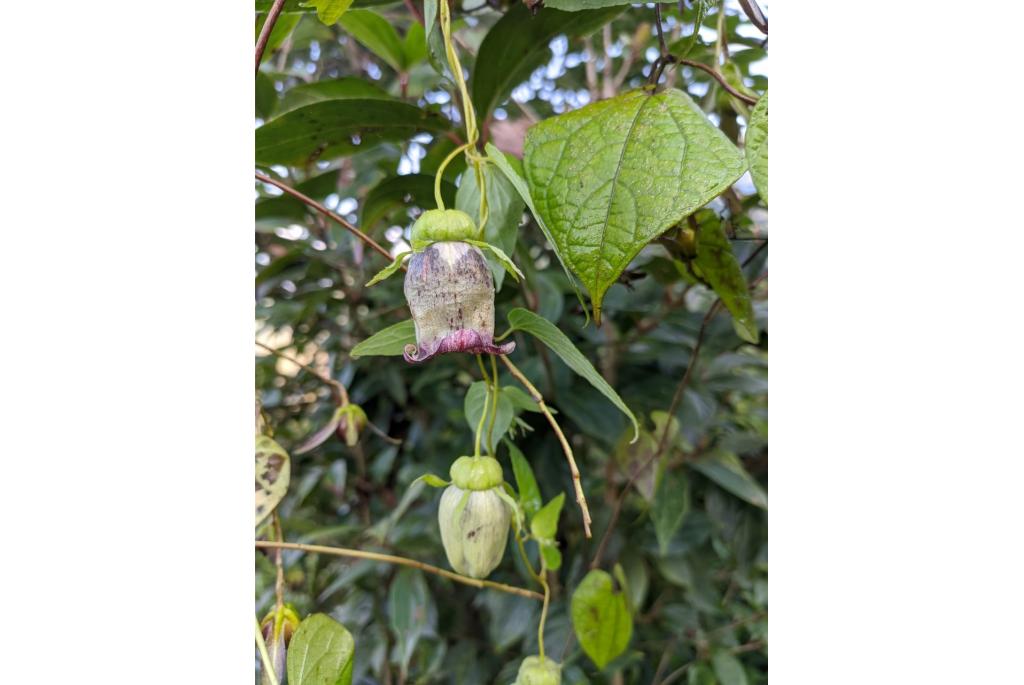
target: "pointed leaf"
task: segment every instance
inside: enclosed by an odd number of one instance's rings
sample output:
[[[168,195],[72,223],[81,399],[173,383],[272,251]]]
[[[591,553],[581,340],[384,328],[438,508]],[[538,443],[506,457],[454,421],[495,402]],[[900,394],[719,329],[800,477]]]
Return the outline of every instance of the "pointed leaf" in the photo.
[[[634,429],[634,441],[639,434],[639,426],[635,416],[621,398],[596,370],[593,366],[572,343],[567,336],[552,323],[528,310],[521,308],[517,308],[509,312],[508,320],[513,329],[527,332],[543,342],[557,354],[572,370],[585,379],[599,391],[632,421]]]
[[[688,479],[684,473],[668,471],[664,474],[655,493],[651,513],[659,546],[659,553],[664,556],[673,537],[683,523],[690,506],[690,491]]]
[[[640,89],[541,122],[528,130],[524,150],[524,168],[532,199],[554,236],[556,249],[589,290],[598,322],[604,294],[645,245],[725,190],[743,174],[746,165],[741,153],[686,94],[674,89],[654,95]]]
[[[746,470],[735,454],[724,452],[719,452],[689,463],[690,467],[701,473],[729,492],[757,507],[768,509],[767,495],[762,487]]]
[[[574,630],[583,650],[600,669],[624,652],[632,636],[633,624],[624,592],[614,592],[612,578],[607,572],[600,570],[591,570],[573,593],[571,604],[571,614]]]
[[[277,506],[287,492],[290,476],[290,459],[288,453],[272,439],[266,436],[258,436],[255,445],[255,482],[256,486],[255,499],[255,524],[257,529]]]
[[[528,519],[532,519],[535,513],[540,510],[542,503],[541,494],[531,467],[522,452],[512,442],[507,442],[518,492],[519,501]]]
[[[397,71],[403,71],[407,66],[403,44],[392,24],[379,15],[369,10],[351,10],[344,15],[339,22],[342,28],[373,54],[379,57]]]
[[[708,282],[721,299],[723,304],[733,317],[737,333],[746,341],[757,345],[760,336],[747,283],[740,265],[733,252],[732,248],[721,222],[711,221],[701,225],[696,238],[696,256],[692,262],[696,273]]]
[[[415,344],[415,323],[411,320],[406,320],[388,327],[382,330],[353,347],[350,356],[354,358],[365,356],[399,356],[403,354],[406,344]]]
[[[562,555],[555,542],[551,541],[539,541],[541,555],[543,556],[545,565],[548,570],[556,571],[560,569],[562,562]]]
[[[476,381],[470,387],[465,397],[464,404],[464,412],[467,424],[475,434],[487,396],[487,387],[485,381]],[[497,413],[492,435],[494,445],[498,444],[511,425],[514,417],[514,409],[509,399],[499,392],[498,397]],[[487,417],[484,423],[482,442],[485,447],[488,443],[489,426],[492,408],[487,401]]]
[[[287,652],[287,678],[289,685],[351,685],[352,679],[355,647],[353,637],[345,627],[325,614],[313,614],[301,622],[289,644]]]
[[[436,610],[421,571],[409,568],[402,568],[395,576],[388,593],[388,613],[392,629],[396,636],[403,672],[407,669],[420,638],[433,632],[436,621]]]
[[[375,98],[349,98],[322,101],[303,106],[281,115],[255,130],[255,154],[257,164],[265,166],[276,164],[305,164],[310,161],[341,156],[370,147],[374,143],[386,140],[405,139],[420,131],[443,131],[449,128],[448,122],[442,117],[405,102]]]
[[[557,532],[557,525],[559,517],[565,498],[565,493],[563,492],[551,500],[546,504],[536,513],[531,522],[531,532],[537,538],[544,541],[553,541]]]
[[[405,251],[394,257],[393,261],[383,268],[366,283],[364,287],[370,287],[386,279],[398,271],[401,267],[406,257],[412,254],[411,251]]]
[[[310,0],[301,4],[305,7],[311,7],[316,9],[318,19],[327,26],[331,26],[335,24],[352,4],[352,0]]]
[[[768,94],[767,90],[758,101],[751,113],[750,121],[745,134],[745,152],[754,184],[763,200],[768,206]]]
[[[291,88],[284,93],[277,115],[293,110],[306,105],[327,100],[361,98],[395,100],[390,95],[375,85],[362,79],[354,77],[335,78],[300,84]]]

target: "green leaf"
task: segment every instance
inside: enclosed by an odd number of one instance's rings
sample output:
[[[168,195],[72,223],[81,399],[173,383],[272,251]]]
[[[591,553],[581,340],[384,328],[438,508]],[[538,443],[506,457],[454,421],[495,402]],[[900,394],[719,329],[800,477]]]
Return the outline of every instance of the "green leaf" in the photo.
[[[751,113],[750,121],[745,134],[745,152],[754,184],[763,200],[768,206],[768,94],[767,90],[758,101]]]
[[[433,631],[432,621],[436,621],[436,611],[421,572],[410,568],[402,568],[395,576],[388,593],[388,612],[392,629],[396,636],[403,673],[407,670],[419,639]]]
[[[659,546],[659,552],[662,556],[666,554],[670,541],[682,524],[690,507],[690,491],[688,479],[684,473],[673,472],[669,471],[664,474],[655,493],[651,513]]]
[[[257,116],[265,120],[271,118],[277,110],[279,105],[279,100],[277,92],[275,88],[273,79],[263,72],[259,72],[256,76],[255,81],[255,112]]]
[[[759,332],[747,283],[739,263],[734,254],[722,223],[715,221],[701,223],[696,238],[696,256],[692,262],[695,272],[711,286],[733,318],[737,334],[750,343],[757,344],[759,339]]]
[[[764,509],[768,508],[767,495],[760,484],[748,473],[736,455],[728,452],[718,452],[690,463],[689,466],[707,477],[729,492],[753,505]]]
[[[353,347],[350,356],[354,358],[365,356],[399,356],[403,354],[405,346],[409,344],[415,344],[415,323],[411,320],[406,320],[383,329],[372,336]]]
[[[612,578],[607,572],[600,570],[591,570],[573,593],[571,604],[572,623],[577,637],[583,650],[599,669],[603,669],[606,665],[625,651],[632,636],[633,624],[624,592],[614,592]]]
[[[589,289],[597,322],[605,293],[645,245],[725,190],[742,175],[746,167],[742,154],[686,94],[674,89],[654,95],[638,89],[541,122],[528,130],[524,148],[524,166],[531,197],[554,237],[555,249]]]
[[[374,143],[386,140],[407,139],[419,131],[444,131],[449,127],[447,121],[442,117],[401,101],[372,98],[351,98],[316,102],[285,113],[255,130],[255,156],[258,165],[289,164],[302,165],[315,160],[340,156],[371,147]]]
[[[504,270],[508,271],[513,277],[517,281],[525,277],[519,269],[503,250],[497,247],[482,241],[472,240],[468,239],[464,241],[481,249],[490,252]]]
[[[699,38],[699,29],[712,4],[711,0],[694,0],[693,4],[694,16],[692,21],[693,25],[692,31],[687,35],[673,42],[669,47],[669,52],[679,60],[687,56],[698,42]]]
[[[373,84],[355,76],[336,79],[323,80],[298,85],[285,92],[277,113],[279,115],[306,105],[327,100],[336,100],[358,98],[368,98],[388,100],[395,100],[390,95]]]
[[[472,78],[472,99],[478,118],[482,121],[486,120],[495,106],[508,95],[515,86],[528,79],[533,69],[550,59],[550,42],[559,35],[566,35],[572,38],[581,37],[601,27],[623,11],[624,6],[584,12],[562,12],[548,8],[533,16],[524,3],[516,3],[497,21],[484,38],[479,49]]]
[[[399,271],[406,257],[412,254],[411,251],[405,251],[394,257],[393,261],[383,268],[366,283],[364,287],[370,287],[386,279],[398,271]]]
[[[290,478],[290,459],[288,454],[277,442],[266,436],[257,436],[255,444],[255,479],[256,483],[255,506],[255,524],[257,529],[277,506],[287,492]]]
[[[561,567],[562,561],[562,556],[560,551],[554,541],[538,540],[540,552],[543,557],[546,568],[553,571],[557,571]]]
[[[255,209],[255,217],[257,221],[282,221],[301,222],[306,216],[309,210],[306,204],[287,194],[283,194],[279,196],[263,198],[256,202]],[[332,169],[293,186],[299,191],[315,200],[322,201],[330,194],[336,192],[338,187],[339,169]]]
[[[308,617],[300,623],[288,646],[287,663],[287,677],[289,685],[352,685],[354,654],[355,647],[353,637],[345,627],[325,614],[319,613]]]
[[[402,42],[392,24],[382,17],[371,10],[350,10],[340,21],[341,27],[367,49],[380,58],[397,71],[404,71],[407,67],[405,50]]]
[[[518,492],[518,499],[528,519],[532,518],[542,506],[542,498],[532,468],[521,451],[512,442],[507,442]]]
[[[431,487],[437,488],[448,487],[449,482],[436,475],[431,473],[427,473],[420,476],[417,480],[422,482]]]
[[[369,230],[394,208],[415,205],[425,210],[435,208],[434,189],[434,176],[425,174],[409,174],[386,178],[368,192],[362,204],[360,219],[360,226],[365,230]],[[450,206],[456,195],[455,185],[442,179],[441,188],[442,199]]]
[[[720,685],[747,685],[748,681],[741,662],[728,649],[717,649],[712,656],[712,667]]]
[[[286,0],[282,12],[286,14],[288,13],[311,14],[316,11],[315,6],[307,0]],[[350,5],[355,8],[379,6],[395,4],[401,0],[355,0]],[[267,13],[274,3],[274,0],[255,0],[255,8],[256,12]]]
[[[294,29],[302,17],[294,14],[284,15],[279,16],[272,30],[261,59],[261,63],[269,58],[276,49],[284,42]],[[257,39],[267,18],[267,14],[261,14],[257,16],[255,32]]]
[[[466,394],[464,402],[464,411],[467,424],[475,434],[487,396],[487,384],[483,381],[476,381],[470,387]],[[493,430],[493,441],[496,446],[512,424],[514,416],[514,409],[510,401],[499,391],[498,396],[497,413]],[[482,444],[486,446],[488,442],[489,426],[492,409],[488,401],[487,414],[484,424]]]
[[[555,245],[553,236],[541,216],[537,212],[526,183],[521,174],[498,148],[488,142],[485,147],[489,160],[497,166],[516,190],[533,215],[538,225],[550,244]],[[555,254],[566,274],[567,278],[586,313],[587,309],[577,285],[561,255],[556,250]]]
[[[634,428],[634,442],[639,435],[639,426],[635,416],[617,393],[596,370],[593,366],[572,343],[567,336],[552,323],[528,310],[521,308],[516,308],[508,313],[508,320],[513,330],[521,330],[531,334],[549,347],[576,373],[585,379],[631,420]]]
[[[553,541],[557,531],[557,525],[559,517],[565,498],[565,492],[558,495],[542,507],[533,517],[530,525],[532,534],[538,539],[546,541]]]
[[[501,250],[503,254],[513,254],[515,250],[519,226],[526,205],[515,188],[505,175],[488,163],[482,167],[487,192],[488,218],[484,230],[484,240],[490,245]],[[475,173],[470,169],[464,174],[455,199],[455,207],[465,212],[479,225],[479,209],[480,195]],[[494,255],[485,255],[495,279],[496,291],[500,291],[506,268]]]
[[[404,64],[406,70],[426,58],[427,54],[426,40],[424,26],[413,20],[402,42],[403,46]]]
[[[438,0],[424,0],[424,9],[423,13],[425,25],[424,27],[426,36],[430,35],[438,15]]]
[[[331,26],[335,24],[349,8],[353,0],[309,0],[308,2],[304,2],[302,6],[315,8],[320,21],[326,25]]]
[[[550,9],[559,10],[567,12],[574,12],[626,5],[630,4],[630,0],[544,0],[544,9]]]
[[[502,392],[512,404],[515,409],[522,411],[526,411],[542,413],[538,403],[528,394],[516,386],[504,386],[501,390]],[[555,409],[548,407],[549,411],[553,414],[559,413]]]

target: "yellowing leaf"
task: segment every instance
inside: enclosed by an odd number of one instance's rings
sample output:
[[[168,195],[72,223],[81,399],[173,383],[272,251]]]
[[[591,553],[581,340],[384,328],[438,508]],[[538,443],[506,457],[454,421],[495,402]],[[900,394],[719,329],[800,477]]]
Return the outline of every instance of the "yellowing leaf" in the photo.
[[[612,577],[606,572],[601,570],[591,570],[573,593],[571,604],[571,614],[573,626],[583,650],[600,669],[624,652],[632,636],[633,624],[624,593],[613,591]]]
[[[255,442],[255,482],[256,486],[255,507],[256,527],[260,526],[280,502],[287,492],[290,476],[290,461],[288,453],[272,439],[266,436],[258,436]]]
[[[687,95],[675,89],[653,95],[642,88],[541,122],[528,130],[524,150],[524,166],[531,197],[554,237],[556,250],[589,290],[598,322],[603,296],[639,251],[649,242],[721,193],[741,176],[746,166],[741,152],[706,117]]]

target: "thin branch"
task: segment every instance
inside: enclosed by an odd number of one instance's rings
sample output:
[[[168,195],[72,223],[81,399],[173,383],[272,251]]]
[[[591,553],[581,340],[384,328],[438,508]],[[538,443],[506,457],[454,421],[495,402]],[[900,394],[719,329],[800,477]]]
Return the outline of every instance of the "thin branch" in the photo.
[[[546,405],[543,396],[537,389],[505,355],[499,355],[502,361],[516,379],[521,382],[536,402],[556,434],[568,461],[573,482],[577,502],[582,512],[585,534],[587,538],[592,537],[590,525],[592,521],[581,483],[580,473],[575,461],[572,450],[565,436],[554,417]]]
[[[533,591],[488,580],[477,579],[462,575],[412,559],[385,554],[345,548],[299,543],[264,541],[256,540],[255,547],[266,549],[289,549],[345,557],[371,560],[416,568],[464,584],[479,588],[488,588],[542,601],[543,595]]]
[[[258,75],[262,57],[269,40],[271,34],[285,3],[285,0],[275,0],[269,11],[258,38],[255,50],[255,72]]]
[[[272,185],[292,196],[341,225],[388,260],[392,261],[393,257],[387,250],[370,237],[347,221],[341,216],[297,190],[267,175],[257,171],[254,176],[259,181]],[[405,264],[401,268],[405,270]]]
[[[275,593],[276,598],[275,611],[275,615],[279,615],[284,605],[284,586],[285,582],[283,562],[283,552],[279,547],[275,552],[275,562],[276,570]],[[276,509],[273,513],[273,525],[275,536],[278,542],[283,542],[283,537],[282,528],[279,515]]]
[[[662,20],[662,16],[660,4],[656,2],[654,6],[656,31],[660,49],[660,54],[663,56],[670,54],[666,45],[663,33]]]
[[[268,652],[266,644],[260,625],[259,619],[254,617],[255,622],[256,638],[257,646],[260,654],[264,672],[267,676],[268,681],[273,685],[279,685],[274,668]]]
[[[767,36],[768,34],[768,21],[763,12],[755,0],[739,0],[740,5],[752,24]]]
[[[758,98],[751,97],[738,91],[729,84],[721,73],[709,66],[697,61],[686,59],[677,59],[671,56],[671,60],[681,64],[700,69],[711,75],[729,94],[750,105],[756,105]]]
[[[343,384],[307,365],[291,356],[255,340],[255,344],[269,352],[273,355],[293,363],[315,376],[323,382],[331,386],[335,391],[341,404],[349,404],[349,400],[347,392]]]

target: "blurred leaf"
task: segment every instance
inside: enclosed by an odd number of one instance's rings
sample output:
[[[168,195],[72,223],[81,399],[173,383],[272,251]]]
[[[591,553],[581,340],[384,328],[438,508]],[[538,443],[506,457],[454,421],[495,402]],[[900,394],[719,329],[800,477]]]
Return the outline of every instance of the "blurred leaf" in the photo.
[[[470,387],[466,394],[464,402],[464,413],[467,424],[474,435],[478,426],[487,396],[487,384],[483,381],[476,381]],[[508,430],[514,417],[514,409],[509,399],[499,392],[498,396],[497,411],[492,436],[494,445],[497,445]],[[482,445],[486,446],[488,442],[490,418],[492,414],[492,408],[487,401],[487,417],[484,422],[482,438]]]
[[[522,452],[512,442],[507,442],[518,492],[519,501],[529,521],[539,511],[542,505],[542,497],[531,467]]]
[[[565,492],[559,494],[542,507],[533,517],[530,524],[532,534],[537,538],[550,541],[555,539],[558,521],[565,497]]]
[[[346,77],[337,79],[321,80],[310,83],[303,83],[291,88],[284,93],[279,109],[277,114],[282,114],[306,105],[327,100],[334,100],[358,98],[370,98],[388,100],[395,100],[390,95],[375,85],[359,78],[353,77]]]
[[[406,672],[420,638],[433,632],[434,613],[433,602],[421,572],[411,568],[402,568],[396,573],[388,594],[388,612],[392,629],[395,634],[401,661],[402,671]]]
[[[684,473],[669,471],[664,474],[655,493],[651,513],[659,546],[660,555],[665,555],[670,541],[681,525],[690,507],[690,494],[689,481]]]
[[[531,197],[554,237],[556,250],[589,290],[598,323],[604,294],[646,244],[728,188],[746,170],[742,154],[685,93],[673,89],[652,95],[640,89],[541,121],[528,130],[524,148],[524,166]]]
[[[404,102],[370,98],[351,98],[339,100],[327,100],[306,105],[286,113],[257,128],[255,135],[257,165],[304,164],[317,159],[324,159],[349,153],[383,140],[409,138],[418,131],[445,131],[450,126],[444,118]]]
[[[591,10],[630,4],[630,0],[544,0],[544,8],[564,11],[567,12],[576,12],[584,10]]]
[[[696,664],[690,670],[688,674],[688,685],[719,685],[712,670],[707,664]]]
[[[768,509],[767,495],[759,483],[751,477],[735,454],[724,452],[719,452],[689,463],[690,467],[701,473],[729,492],[757,507]]]
[[[555,542],[543,540],[539,541],[540,547],[540,552],[543,557],[546,568],[553,571],[559,570],[562,563],[562,555]]]
[[[615,391],[594,368],[593,366],[572,343],[567,336],[553,324],[530,311],[522,308],[516,308],[509,312],[508,317],[511,328],[529,333],[544,343],[555,352],[572,370],[585,379],[600,392],[632,421],[634,429],[634,440],[639,434],[639,426],[634,415]]]
[[[351,685],[352,680],[355,644],[352,636],[345,627],[325,614],[320,613],[309,616],[301,622],[289,644],[287,654],[287,673],[289,685]]]
[[[430,35],[438,15],[438,0],[424,0],[424,8],[423,12],[425,35]]]
[[[680,38],[669,45],[669,52],[679,60],[687,56],[699,41],[699,30],[700,26],[712,5],[712,0],[694,0],[693,5],[694,15],[692,19],[693,27],[689,34]]]
[[[745,134],[745,151],[752,178],[756,187],[766,206],[768,205],[768,92],[764,91],[751,113],[750,121]]]
[[[261,58],[261,64],[269,58],[272,54],[286,39],[302,18],[301,15],[293,14],[281,14],[275,23]],[[258,14],[256,20],[255,35],[257,39],[267,18],[267,14]]]
[[[362,206],[360,224],[364,230],[370,230],[381,219],[393,209],[400,206],[417,206],[424,210],[435,208],[434,187],[434,176],[425,174],[408,174],[386,178],[368,192]],[[455,185],[442,179],[441,188],[442,198],[449,207],[453,202],[456,194]]]
[[[404,64],[407,69],[420,62],[426,58],[427,52],[425,33],[424,26],[413,20],[402,42],[403,46]]]
[[[287,492],[290,478],[290,461],[288,453],[274,440],[266,436],[257,436],[255,444],[255,479],[256,483],[255,504],[255,526],[258,528],[277,506]]]
[[[333,414],[331,419],[322,427],[311,435],[300,445],[292,450],[295,455],[302,455],[312,450],[326,442],[339,426],[344,412],[340,407]]]
[[[257,221],[267,221],[278,220],[284,222],[301,222],[310,210],[306,204],[286,193],[279,196],[263,198],[257,201],[255,207],[255,217]],[[292,186],[297,190],[313,199],[321,202],[329,195],[337,191],[339,173],[338,169],[332,169]]]
[[[502,393],[507,398],[514,408],[523,411],[527,411],[541,413],[539,405],[530,395],[516,386],[505,386],[500,389]],[[557,410],[549,407],[549,411],[553,414],[558,414]]]
[[[396,255],[390,263],[375,274],[364,286],[368,288],[388,278],[401,269],[406,257],[410,256],[412,252],[407,250]]]
[[[526,205],[507,177],[490,164],[482,166],[487,191],[488,215],[487,222],[484,228],[484,240],[509,255],[514,254],[519,226]],[[455,199],[455,207],[467,213],[479,226],[479,211],[480,195],[475,173],[470,169],[464,174]],[[500,291],[505,274],[505,268],[493,254],[484,253],[495,280],[495,291]],[[520,163],[516,158],[506,156],[507,161],[514,166]]]
[[[378,332],[369,338],[355,345],[351,351],[350,356],[354,358],[365,356],[398,356],[403,354],[405,346],[409,344],[415,344],[415,323],[410,319],[390,326]]]
[[[301,3],[305,6],[315,8],[319,20],[326,25],[330,26],[335,24],[349,8],[353,0],[307,0],[309,1]]]
[[[407,67],[405,51],[402,42],[392,24],[382,17],[371,10],[350,10],[339,22],[342,28],[372,53],[380,58],[397,71],[404,71]]]
[[[624,652],[632,636],[633,624],[624,594],[613,590],[612,576],[601,570],[591,570],[573,593],[571,604],[572,623],[581,648],[600,670]]]
[[[721,685],[747,685],[748,681],[741,663],[731,652],[726,649],[720,649],[715,651],[712,657],[712,665],[718,680]]]
[[[256,116],[266,120],[273,116],[278,107],[279,100],[277,92],[274,85],[274,81],[265,72],[260,72],[256,75],[255,82],[255,108]]]
[[[316,8],[310,0],[286,0],[283,9],[283,13],[290,13],[311,14],[315,12]],[[398,3],[401,0],[355,0],[350,5],[355,8],[389,5]],[[273,4],[275,0],[255,0],[255,8],[257,12],[267,12]]]
[[[696,246],[697,254],[692,263],[696,274],[706,280],[720,297],[722,302],[733,317],[737,334],[745,340],[754,344],[759,341],[759,332],[747,283],[721,222],[710,221],[702,223],[696,237]]]
[[[549,43],[558,36],[581,37],[597,29],[622,12],[624,6],[586,12],[563,12],[546,8],[534,17],[524,3],[516,3],[500,17],[484,38],[477,53],[476,68],[472,76],[472,100],[478,117],[482,122],[489,117],[492,110],[518,84],[528,79],[533,70],[550,59]]]

